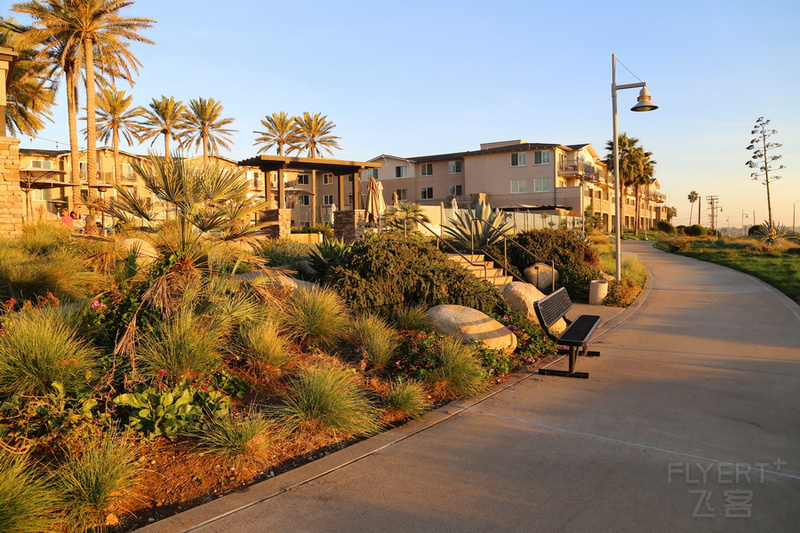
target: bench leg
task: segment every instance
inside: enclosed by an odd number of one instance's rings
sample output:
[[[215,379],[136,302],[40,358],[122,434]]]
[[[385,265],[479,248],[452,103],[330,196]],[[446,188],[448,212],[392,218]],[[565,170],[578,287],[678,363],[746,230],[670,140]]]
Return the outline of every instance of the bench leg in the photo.
[[[572,346],[569,350],[569,370],[567,371],[562,370],[540,369],[539,373],[543,375],[552,375],[564,377],[582,378],[587,379],[590,375],[586,372],[576,372],[575,368],[578,355],[578,346]]]

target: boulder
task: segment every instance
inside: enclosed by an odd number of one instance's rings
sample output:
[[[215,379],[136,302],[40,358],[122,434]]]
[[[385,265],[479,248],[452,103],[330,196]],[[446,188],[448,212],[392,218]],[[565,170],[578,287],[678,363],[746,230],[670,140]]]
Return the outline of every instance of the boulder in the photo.
[[[521,282],[512,282],[507,285],[501,295],[507,302],[513,311],[525,315],[531,321],[538,323],[538,319],[535,312],[533,303],[545,297],[545,295],[533,285]],[[566,329],[567,325],[563,319],[561,319],[550,328],[553,333],[561,333]]]
[[[537,263],[524,270],[524,275],[526,279],[540,290],[551,290],[553,284],[559,282],[559,272],[550,266],[544,263]]]
[[[117,251],[124,257],[133,250],[136,250],[136,261],[138,266],[147,266],[154,262],[159,257],[159,253],[151,243],[139,238],[127,238],[117,243]]]
[[[427,312],[431,319],[432,327],[436,332],[460,338],[465,341],[476,340],[481,342],[491,349],[501,349],[508,353],[513,352],[517,345],[517,339],[515,335],[499,322],[478,310],[463,306],[446,304],[432,307]]]

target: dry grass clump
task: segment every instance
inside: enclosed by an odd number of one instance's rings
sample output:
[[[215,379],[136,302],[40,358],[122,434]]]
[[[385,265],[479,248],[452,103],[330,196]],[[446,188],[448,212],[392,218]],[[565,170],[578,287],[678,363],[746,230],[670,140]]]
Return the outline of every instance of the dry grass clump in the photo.
[[[208,426],[201,431],[193,432],[198,438],[198,443],[200,448],[214,455],[219,456],[236,465],[255,465],[265,459],[273,442],[280,436],[280,431],[276,423],[268,418],[262,413],[251,408],[247,411],[225,418],[209,422]]]
[[[395,331],[381,318],[372,314],[368,314],[352,321],[345,336],[346,342],[355,351],[357,356],[370,367],[376,369],[381,369],[385,367],[400,345],[400,339]]]
[[[26,456],[14,456],[2,451],[0,455],[0,531],[11,533],[39,533],[45,531],[55,531],[59,529],[60,523],[57,513],[58,501],[55,492],[41,477],[36,475]]]
[[[339,339],[347,323],[347,309],[344,302],[337,293],[329,289],[298,289],[292,294],[287,303],[286,314],[287,324],[292,335],[297,341],[306,346],[314,345],[324,348],[332,347]]]
[[[447,338],[437,346],[434,354],[436,361],[436,367],[431,376],[430,381],[434,382],[436,386],[444,390],[447,395],[458,397],[465,397],[474,395],[483,391],[487,385],[487,377],[478,360],[474,347],[463,343],[459,340],[454,338]]]

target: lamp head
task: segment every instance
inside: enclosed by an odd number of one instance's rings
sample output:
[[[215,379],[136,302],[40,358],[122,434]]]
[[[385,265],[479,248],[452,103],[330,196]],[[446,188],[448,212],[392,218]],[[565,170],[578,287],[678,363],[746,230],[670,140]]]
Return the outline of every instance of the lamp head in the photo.
[[[651,102],[651,98],[649,92],[646,87],[640,90],[640,92],[637,103],[631,109],[631,111],[642,112],[647,111],[651,111],[659,108],[657,105]]]

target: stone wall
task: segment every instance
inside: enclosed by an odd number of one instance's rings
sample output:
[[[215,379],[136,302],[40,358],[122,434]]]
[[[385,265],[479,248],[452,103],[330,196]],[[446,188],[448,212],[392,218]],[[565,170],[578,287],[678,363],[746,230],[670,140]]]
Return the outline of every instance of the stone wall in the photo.
[[[260,223],[265,225],[262,231],[268,237],[276,239],[288,238],[291,234],[291,209],[272,209],[261,212]]]
[[[19,151],[19,139],[0,136],[0,185],[0,237],[15,237],[21,235],[24,209],[24,195],[19,184],[19,170],[20,166]]]
[[[334,214],[334,233],[337,238],[341,238],[346,242],[351,242],[363,238],[365,233],[366,221],[366,210],[351,210],[349,211],[336,211]]]

